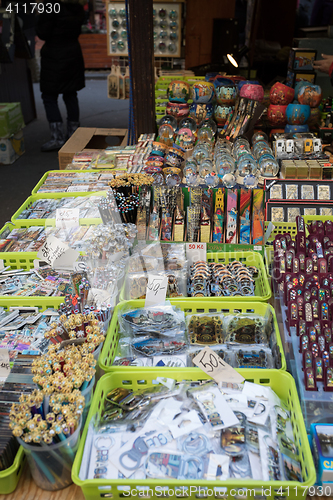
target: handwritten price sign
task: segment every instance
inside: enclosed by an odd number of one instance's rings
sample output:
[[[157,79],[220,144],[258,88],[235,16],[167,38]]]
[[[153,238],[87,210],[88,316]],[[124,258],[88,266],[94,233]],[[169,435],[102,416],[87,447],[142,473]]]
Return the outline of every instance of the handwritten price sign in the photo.
[[[165,276],[149,274],[148,277],[148,282],[146,292],[146,297],[145,306],[148,306],[158,304],[165,302],[168,283],[168,278]]]
[[[73,268],[73,264],[79,256],[79,252],[76,250],[70,249],[68,245],[52,235],[48,236],[45,242],[38,252],[37,257],[51,265],[52,267],[62,269]]]
[[[38,251],[37,257],[46,262],[52,266],[55,260],[62,256],[69,248],[68,245],[57,238],[53,236],[49,236],[46,240],[42,247]]]
[[[206,261],[206,243],[186,243],[186,251],[187,259],[189,260],[190,264],[191,265],[196,262],[201,261]]]
[[[75,227],[79,226],[79,210],[78,208],[74,209],[69,209],[64,208],[60,209],[56,209],[56,227],[65,228]]]
[[[201,369],[207,374],[211,376],[216,382],[221,382],[242,383],[245,379],[233,368],[228,364],[210,348],[206,346],[193,360],[193,363]]]

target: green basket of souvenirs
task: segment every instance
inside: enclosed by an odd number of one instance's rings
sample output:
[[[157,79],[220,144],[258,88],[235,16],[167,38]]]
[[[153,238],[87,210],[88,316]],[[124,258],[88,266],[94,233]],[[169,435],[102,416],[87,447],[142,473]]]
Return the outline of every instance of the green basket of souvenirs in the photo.
[[[303,482],[295,481],[267,481],[248,479],[228,479],[224,481],[196,480],[136,479],[80,479],[80,471],[89,424],[93,417],[101,414],[107,394],[113,389],[123,387],[135,390],[153,387],[157,377],[175,378],[178,382],[185,380],[197,381],[211,379],[200,370],[191,368],[179,369],[170,373],[170,369],[156,368],[150,370],[127,367],[126,371],[117,371],[104,375],[97,384],[84,430],[72,469],[72,481],[81,488],[86,500],[95,500],[101,498],[112,498],[117,500],[121,498],[153,498],[157,497],[168,498],[172,496],[182,498],[209,498],[226,500],[226,498],[249,499],[262,499],[269,500],[306,498],[306,490],[316,482],[316,472],[305,427],[294,379],[289,373],[270,369],[264,371],[255,369],[245,369],[237,370],[248,381],[271,388],[283,402],[290,413],[291,422],[295,442],[300,450],[298,457]],[[209,497],[204,489],[213,492]]]
[[[271,305],[264,302],[238,302],[235,300],[224,301],[204,300],[200,301],[190,298],[182,299],[170,299],[169,303],[185,312],[185,316],[189,314],[210,313],[236,314],[240,313],[244,313],[248,315],[258,315],[265,316],[268,312],[272,313],[278,360],[281,370],[286,370],[286,362],[280,334],[275,312]],[[114,366],[113,363],[118,350],[119,334],[119,326],[118,315],[127,308],[134,309],[143,308],[145,305],[145,300],[140,299],[120,303],[115,307],[113,315],[98,363],[101,369],[105,372],[121,371],[126,372],[129,366]],[[177,371],[180,368],[169,368],[171,374]],[[153,370],[153,367],[146,367],[147,370]]]
[[[31,218],[27,219],[19,218],[20,214],[31,207],[36,201],[44,199],[57,200],[65,198],[82,197],[102,196],[106,196],[106,191],[101,191],[99,192],[75,193],[76,192],[67,193],[69,192],[61,193],[48,193],[36,194],[29,197],[24,202],[11,218],[12,222],[19,226],[23,225],[24,227],[27,223],[31,223],[31,225],[45,225],[47,220],[54,220],[56,219],[44,218]],[[102,222],[101,218],[80,218],[80,225],[88,225],[101,224]]]
[[[196,297],[191,299],[198,301],[207,301],[205,300],[222,301],[236,299],[242,302],[246,302],[255,300],[267,302],[271,297],[271,290],[266,268],[264,262],[262,255],[258,252],[250,251],[235,251],[231,252],[207,252],[206,259],[209,264],[213,262],[227,265],[234,261],[239,261],[246,266],[252,266],[256,267],[258,271],[257,275],[254,279],[254,295],[244,296],[238,295],[231,298],[230,296],[208,297]],[[131,296],[130,283],[132,282],[126,278],[120,293],[119,301],[134,300],[138,298],[138,296]],[[166,274],[172,274],[172,271],[166,271]]]

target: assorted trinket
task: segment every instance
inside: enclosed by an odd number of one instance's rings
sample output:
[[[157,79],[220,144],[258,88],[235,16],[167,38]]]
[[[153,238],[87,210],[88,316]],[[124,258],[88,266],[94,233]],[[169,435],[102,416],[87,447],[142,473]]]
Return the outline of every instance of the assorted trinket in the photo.
[[[313,220],[308,226],[306,234],[304,219],[297,216],[296,224],[297,232],[294,241],[288,233],[277,235],[274,241],[274,271],[281,292],[281,296],[286,308],[289,330],[298,336],[293,340],[294,354],[299,361],[302,372],[300,378],[303,382],[306,391],[318,391],[319,387],[327,391],[333,391],[333,350],[332,335],[333,255],[333,223],[329,220],[324,222]]]
[[[281,353],[277,343],[277,333],[275,329],[273,315],[270,307],[266,307],[266,316],[260,316],[256,314],[224,314],[220,312],[192,314],[188,311],[185,316],[183,311],[169,304],[131,309],[129,301],[128,306],[119,309],[119,336],[118,351],[113,362],[114,366],[167,366],[176,367],[193,366],[192,360],[206,344],[232,367],[281,368]]]
[[[218,262],[207,264],[206,262],[198,261],[190,267],[190,273],[188,283],[188,295],[194,297],[219,296],[236,296],[234,295],[248,296],[255,295],[255,283],[254,278],[258,276],[258,269],[252,266],[246,266],[238,261],[234,261],[227,265]]]
[[[167,276],[168,282],[166,297],[172,298],[186,295],[187,263],[184,244],[172,244],[154,243],[146,246],[137,245],[134,249],[128,264],[128,269],[125,281],[123,293],[126,300],[137,299],[144,299],[146,296],[146,292],[148,281],[148,273],[161,276]]]
[[[166,385],[158,384],[143,390],[135,390],[125,387],[118,387],[104,393],[100,414],[95,417],[89,426],[81,467],[80,477],[84,479],[116,479],[120,478],[143,479],[195,479],[223,481],[229,479],[286,480],[303,481],[302,470],[299,460],[300,450],[294,440],[292,422],[289,411],[284,404],[270,388],[246,382],[242,385],[224,383],[221,389],[214,381],[177,383],[169,378]]]

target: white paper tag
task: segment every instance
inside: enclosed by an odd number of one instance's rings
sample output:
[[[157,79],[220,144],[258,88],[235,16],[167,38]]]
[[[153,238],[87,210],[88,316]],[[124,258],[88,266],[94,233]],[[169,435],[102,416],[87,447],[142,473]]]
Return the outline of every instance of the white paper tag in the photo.
[[[148,274],[148,281],[146,293],[145,307],[157,304],[160,304],[165,302],[168,283],[168,279],[166,275],[162,275]]]
[[[79,251],[71,249],[66,243],[57,238],[52,235],[47,237],[45,242],[38,252],[37,257],[51,265],[55,269],[66,269],[73,270],[73,263],[78,259],[79,255]]]
[[[0,270],[3,269],[4,269],[4,263],[3,259],[0,259]]]
[[[208,454],[209,461],[206,474],[208,480],[225,480],[229,478],[229,467],[230,457],[226,455],[212,454]]]
[[[198,403],[210,426],[210,429],[215,431],[239,424],[238,418],[227,403],[225,398],[217,387],[210,387],[208,391],[202,390],[203,391],[194,392],[194,397]]]
[[[59,270],[67,270],[72,271],[73,267],[73,263],[75,262],[80,254],[80,252],[71,248],[69,248],[69,249],[65,251],[63,255],[56,259],[53,264],[53,268]]]
[[[69,249],[68,245],[52,235],[48,236],[45,242],[39,250],[37,254],[37,257],[51,265],[53,265],[54,261],[63,255],[65,251]]]
[[[238,373],[237,371],[224,361],[210,348],[207,346],[193,359],[193,363],[210,376],[217,382],[224,382],[241,383],[245,380],[243,376]]]
[[[35,259],[33,260],[34,268],[35,269],[39,269],[41,260],[37,259]]]
[[[62,208],[60,209],[56,209],[56,227],[63,228],[68,228],[75,227],[79,226],[79,215],[80,211],[79,208],[70,209]]]
[[[169,429],[170,429],[174,439],[189,433],[200,427],[202,427],[202,423],[200,419],[196,410],[192,410],[189,412],[183,412],[169,424]]]
[[[260,245],[254,245],[253,249],[254,251],[258,251],[261,252],[262,250],[262,246]]]
[[[0,380],[4,382],[7,378],[10,372],[10,367],[9,354],[8,349],[4,348],[0,348]]]
[[[196,262],[201,261],[207,262],[206,261],[206,243],[186,243],[186,253],[187,259],[191,265]]]

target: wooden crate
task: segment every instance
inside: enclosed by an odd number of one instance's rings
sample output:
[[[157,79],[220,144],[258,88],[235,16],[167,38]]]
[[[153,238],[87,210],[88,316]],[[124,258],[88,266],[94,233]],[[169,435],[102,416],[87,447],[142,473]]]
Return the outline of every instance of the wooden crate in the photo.
[[[88,128],[84,127],[79,127],[59,151],[58,153],[59,165],[60,170],[65,169],[68,164],[71,163],[75,153],[82,151],[85,149],[104,149],[111,145],[107,141],[107,137],[117,137],[116,145],[113,140],[112,146],[113,145],[127,146],[127,129]]]

